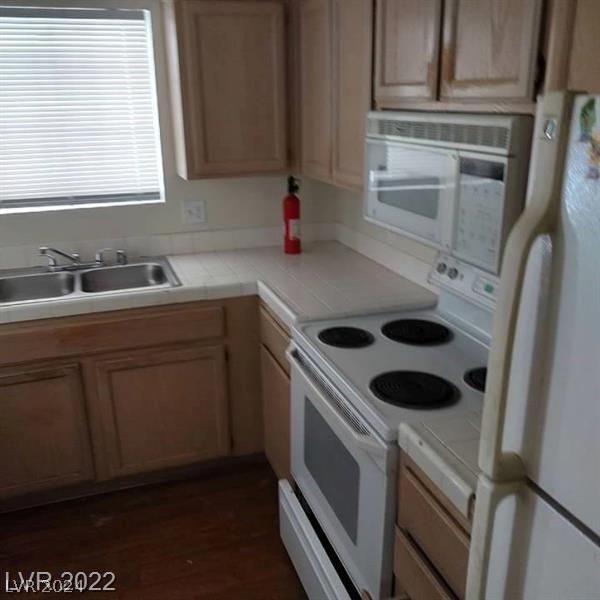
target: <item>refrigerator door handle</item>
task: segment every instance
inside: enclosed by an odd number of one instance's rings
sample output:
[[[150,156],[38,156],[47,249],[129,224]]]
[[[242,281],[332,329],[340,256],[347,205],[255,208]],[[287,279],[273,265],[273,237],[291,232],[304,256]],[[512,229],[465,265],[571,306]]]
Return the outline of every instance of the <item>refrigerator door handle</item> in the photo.
[[[525,483],[524,479],[502,483],[497,483],[480,473],[478,480],[476,494],[476,510],[473,525],[469,555],[466,595],[466,600],[486,600],[486,592],[492,540],[496,510],[500,502],[507,497],[518,493]]]
[[[483,413],[479,457],[479,466],[486,475],[497,481],[509,481],[522,478],[524,470],[520,456],[502,451],[508,385],[513,353],[513,347],[526,267],[532,246],[538,236],[550,233],[554,230],[559,211],[562,192],[563,166],[569,139],[569,121],[574,97],[573,93],[561,91],[547,93],[543,100],[543,106],[537,109],[543,115],[534,132],[534,146],[535,164],[544,165],[543,172],[533,173],[535,180],[531,185],[529,203],[509,236],[503,260],[499,296],[495,313]]]

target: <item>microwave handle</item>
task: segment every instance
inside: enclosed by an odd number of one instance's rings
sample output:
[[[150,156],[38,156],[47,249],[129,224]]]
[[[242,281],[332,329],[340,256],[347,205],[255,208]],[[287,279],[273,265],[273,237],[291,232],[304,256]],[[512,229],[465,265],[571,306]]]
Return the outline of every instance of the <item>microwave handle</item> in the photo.
[[[306,384],[310,387],[314,397],[313,400],[317,401],[329,425],[337,430],[342,429],[345,436],[350,438],[353,444],[367,453],[382,467],[382,470],[387,471],[388,467],[387,462],[388,451],[387,446],[384,442],[379,442],[373,439],[371,435],[358,434],[348,422],[346,416],[340,411],[335,402],[328,401],[330,396],[329,392],[321,387],[317,386],[301,362],[296,357],[295,346],[292,344],[286,351],[286,356],[289,362],[297,367],[300,371]]]

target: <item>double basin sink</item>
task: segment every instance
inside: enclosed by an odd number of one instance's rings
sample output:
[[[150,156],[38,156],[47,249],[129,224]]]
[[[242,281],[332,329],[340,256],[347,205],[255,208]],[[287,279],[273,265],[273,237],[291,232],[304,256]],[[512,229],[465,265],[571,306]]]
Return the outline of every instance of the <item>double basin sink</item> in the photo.
[[[0,275],[0,304],[63,298],[70,298],[110,292],[120,292],[150,288],[167,288],[181,285],[166,258],[157,258],[147,262],[139,262],[122,265],[93,267],[89,269],[52,272],[39,272],[38,268],[11,274]]]

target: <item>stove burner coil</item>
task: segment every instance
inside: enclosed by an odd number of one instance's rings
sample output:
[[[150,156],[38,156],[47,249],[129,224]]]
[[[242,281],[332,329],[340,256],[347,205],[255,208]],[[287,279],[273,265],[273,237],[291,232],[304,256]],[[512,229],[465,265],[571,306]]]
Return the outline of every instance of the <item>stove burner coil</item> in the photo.
[[[384,335],[390,339],[397,342],[401,342],[413,345],[436,345],[441,344],[449,340],[451,336],[450,330],[446,327],[438,323],[421,319],[401,319],[386,323],[381,330]]]
[[[387,403],[400,407],[418,409],[435,409],[455,403],[458,398],[458,393],[450,383],[438,376],[422,372],[412,371],[394,371],[384,373],[374,378],[370,383],[370,389],[377,398]]]
[[[483,367],[469,370],[465,373],[464,378],[465,383],[466,383],[477,391],[484,392],[485,390],[487,374],[487,368]]]
[[[361,348],[369,346],[375,341],[374,336],[369,332],[365,330],[353,327],[333,327],[321,331],[318,335],[318,339],[325,344],[336,347],[343,348]]]

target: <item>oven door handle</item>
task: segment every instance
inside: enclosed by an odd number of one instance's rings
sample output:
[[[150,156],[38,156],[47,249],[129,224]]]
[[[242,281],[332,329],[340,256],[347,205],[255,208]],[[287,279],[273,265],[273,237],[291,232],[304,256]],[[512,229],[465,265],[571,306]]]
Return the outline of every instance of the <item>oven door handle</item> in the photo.
[[[286,356],[289,362],[299,370],[305,384],[309,386],[312,393],[311,400],[318,402],[319,411],[331,427],[341,436],[350,437],[353,445],[368,454],[383,472],[388,472],[393,468],[390,459],[390,453],[386,443],[375,440],[372,435],[357,432],[348,417],[337,407],[338,403],[327,390],[317,385],[305,367],[295,356],[295,348],[293,344],[286,350]]]

